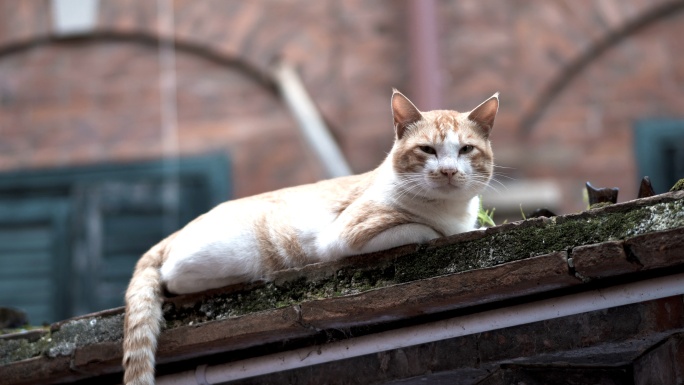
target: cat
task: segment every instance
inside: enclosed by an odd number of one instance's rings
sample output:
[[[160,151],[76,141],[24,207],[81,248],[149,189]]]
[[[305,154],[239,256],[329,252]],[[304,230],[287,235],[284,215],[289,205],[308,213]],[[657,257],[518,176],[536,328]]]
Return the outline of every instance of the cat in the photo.
[[[499,106],[498,92],[468,113],[445,110],[420,112],[409,99],[395,89],[390,100],[396,138],[391,151],[378,168],[365,174],[343,177],[257,195],[223,203],[190,223],[151,248],[138,262],[126,293],[123,365],[125,369],[124,382],[130,385],[153,384],[156,346],[163,314],[161,310],[164,290],[174,294],[193,293],[237,283],[266,278],[275,271],[415,243],[422,243],[432,239],[475,229],[479,204],[479,194],[485,189],[493,173],[493,157],[489,138]]]

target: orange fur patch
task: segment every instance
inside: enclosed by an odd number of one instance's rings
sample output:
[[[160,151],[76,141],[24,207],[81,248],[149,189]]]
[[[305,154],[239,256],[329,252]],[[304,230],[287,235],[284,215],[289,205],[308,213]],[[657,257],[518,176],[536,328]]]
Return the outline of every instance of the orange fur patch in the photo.
[[[366,202],[354,208],[355,215],[350,215],[350,220],[345,226],[341,234],[341,238],[347,241],[350,247],[357,250],[361,249],[366,243],[384,231],[403,224],[415,223],[415,219],[409,214],[387,206]]]
[[[275,215],[264,214],[255,220],[253,228],[259,247],[265,272],[270,273],[295,266],[302,266],[308,263],[307,256],[303,249],[297,233],[294,227],[281,221],[274,222]]]
[[[253,228],[258,245],[264,269],[270,273],[276,271],[286,268],[283,258],[279,254],[278,247],[272,239],[270,233],[270,225],[268,221],[267,215],[262,215],[257,219],[255,220]]]

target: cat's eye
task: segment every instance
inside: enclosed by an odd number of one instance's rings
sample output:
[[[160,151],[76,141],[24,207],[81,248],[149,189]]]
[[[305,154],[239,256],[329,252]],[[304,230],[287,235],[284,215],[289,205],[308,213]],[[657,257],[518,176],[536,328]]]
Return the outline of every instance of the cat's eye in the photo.
[[[436,151],[433,147],[424,145],[419,147],[420,150],[428,154],[436,155]]]
[[[466,154],[472,152],[474,148],[474,146],[470,145],[464,145],[466,146],[462,146],[459,150],[459,154]]]

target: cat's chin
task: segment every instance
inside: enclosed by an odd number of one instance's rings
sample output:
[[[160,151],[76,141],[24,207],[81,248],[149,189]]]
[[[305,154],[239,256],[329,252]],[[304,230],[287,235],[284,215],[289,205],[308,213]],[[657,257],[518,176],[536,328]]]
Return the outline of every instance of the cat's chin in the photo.
[[[466,192],[465,185],[454,184],[449,183],[436,185],[431,186],[430,193],[431,191],[432,198],[441,199],[445,199],[462,198]]]
[[[467,184],[459,181],[453,181],[439,180],[437,181],[432,181],[428,182],[431,189],[436,191],[448,193],[455,191],[464,189]]]
[[[429,185],[429,191],[432,199],[438,199],[455,200],[462,201],[467,201],[480,194],[481,194],[481,190],[473,187],[468,181],[452,181],[449,183],[442,182],[440,183],[433,181]]]

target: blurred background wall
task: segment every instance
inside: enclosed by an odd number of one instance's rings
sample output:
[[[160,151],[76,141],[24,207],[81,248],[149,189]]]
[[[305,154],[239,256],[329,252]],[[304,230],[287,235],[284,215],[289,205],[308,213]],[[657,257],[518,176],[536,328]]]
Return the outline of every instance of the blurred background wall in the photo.
[[[393,135],[389,104],[392,86],[402,91],[423,110],[438,108],[469,110],[498,90],[501,94],[501,106],[492,137],[499,175],[484,200],[505,218],[543,206],[562,214],[585,209],[581,191],[585,180],[602,187],[620,187],[620,201],[636,198],[640,176],[651,175],[660,194],[684,173],[684,2],[671,0],[526,1],[366,0],[341,1],[329,0],[176,1],[72,0],[66,26],[56,10],[60,0],[0,0],[0,276],[5,271],[4,287],[0,282],[0,304],[30,308],[35,323],[118,305],[135,258],[159,238],[220,201],[327,178],[324,170],[305,141],[277,86],[274,63],[285,63],[295,69],[354,172],[366,172],[381,162],[392,145]],[[19,285],[44,287],[45,296],[17,295]]]

